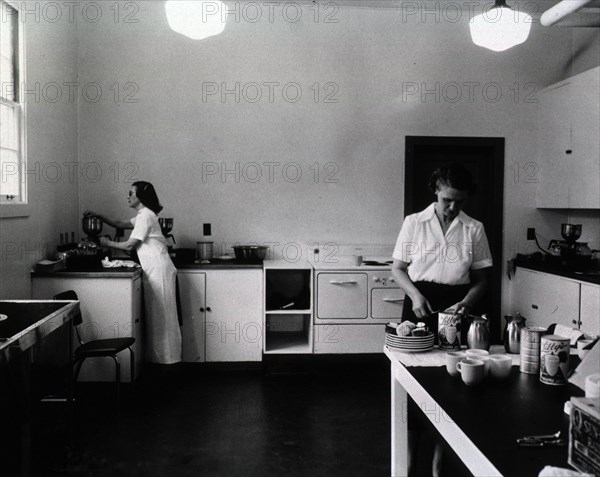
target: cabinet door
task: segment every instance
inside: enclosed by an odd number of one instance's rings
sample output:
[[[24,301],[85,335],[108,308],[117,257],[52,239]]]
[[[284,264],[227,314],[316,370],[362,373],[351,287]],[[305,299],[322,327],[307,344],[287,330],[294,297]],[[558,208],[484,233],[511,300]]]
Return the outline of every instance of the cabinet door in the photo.
[[[136,337],[136,341],[142,338],[135,335],[133,286],[135,282],[130,278],[81,278],[59,277],[33,277],[32,282],[32,298],[37,299],[52,299],[54,295],[67,290],[73,290],[78,294],[83,321],[80,330],[84,342],[89,340],[122,337]],[[114,381],[114,361],[110,358],[94,358],[86,360],[82,366],[78,381]],[[118,355],[121,366],[121,381],[126,382],[130,381],[130,354],[128,350],[124,350]],[[136,359],[143,359],[142,353],[136,353]],[[79,346],[77,341],[74,346]]]
[[[140,276],[133,283],[132,311],[133,319],[133,334],[136,339],[133,349],[135,354],[135,376],[139,376],[142,370],[142,365],[144,361],[144,341],[143,326],[142,322],[143,318],[142,299],[143,301],[142,288],[142,280]]]
[[[363,273],[319,273],[317,280],[317,317],[320,319],[366,319],[368,315],[368,284],[367,275]]]
[[[569,111],[571,111],[572,154],[568,160],[568,176],[570,183],[569,208],[587,208],[600,209],[600,139],[598,135],[600,131],[600,68],[594,68],[572,78],[570,82]]]
[[[592,335],[600,335],[600,286],[591,284],[581,283],[581,298],[580,321],[580,329],[585,332]]]
[[[569,106],[570,84],[566,82],[558,86],[544,91],[540,96],[538,144],[538,151],[539,179],[537,193],[537,207],[546,208],[569,208],[569,182],[567,158],[571,156],[566,152],[571,150],[570,130],[571,126],[567,113]]]
[[[207,279],[206,312],[206,361],[262,361],[262,329],[263,289],[262,270],[255,269],[245,270],[211,270],[206,272]]]
[[[405,294],[400,288],[374,288],[372,291],[372,309],[371,316],[375,319],[400,319],[402,315],[403,306]]]
[[[512,313],[518,312],[527,319],[526,326],[539,326],[547,328],[551,323],[558,323],[569,327],[577,326],[579,319],[579,283],[553,275],[519,268],[516,274],[511,288],[512,304]]]
[[[178,277],[179,291],[183,326],[181,327],[182,341],[182,362],[205,362],[205,338],[204,334],[205,322],[206,276],[204,273],[178,271]]]

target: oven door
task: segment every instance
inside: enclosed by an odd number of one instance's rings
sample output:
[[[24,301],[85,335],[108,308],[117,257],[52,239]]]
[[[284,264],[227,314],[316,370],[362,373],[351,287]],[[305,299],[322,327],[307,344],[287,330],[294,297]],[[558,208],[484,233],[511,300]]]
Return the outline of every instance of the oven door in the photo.
[[[317,291],[316,295],[317,301],[316,320],[323,320],[343,322],[347,320],[363,319],[367,319],[368,315],[368,277],[366,273],[318,273],[316,283]]]

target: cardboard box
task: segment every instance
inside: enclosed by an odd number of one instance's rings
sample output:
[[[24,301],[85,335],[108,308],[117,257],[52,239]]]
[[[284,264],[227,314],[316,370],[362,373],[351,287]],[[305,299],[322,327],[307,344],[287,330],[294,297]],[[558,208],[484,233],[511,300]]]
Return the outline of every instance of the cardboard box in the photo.
[[[572,409],[570,417],[568,463],[579,471],[590,473],[596,475],[600,475],[600,398],[593,398],[571,397]]]

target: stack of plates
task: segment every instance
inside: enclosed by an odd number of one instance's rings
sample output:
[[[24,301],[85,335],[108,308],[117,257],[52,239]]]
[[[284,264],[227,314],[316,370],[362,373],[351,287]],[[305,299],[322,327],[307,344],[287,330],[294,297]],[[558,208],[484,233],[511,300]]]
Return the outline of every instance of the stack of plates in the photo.
[[[385,341],[386,346],[393,349],[405,352],[422,352],[432,350],[434,345],[434,333],[430,332],[426,335],[422,336],[398,336],[392,333],[386,332]]]

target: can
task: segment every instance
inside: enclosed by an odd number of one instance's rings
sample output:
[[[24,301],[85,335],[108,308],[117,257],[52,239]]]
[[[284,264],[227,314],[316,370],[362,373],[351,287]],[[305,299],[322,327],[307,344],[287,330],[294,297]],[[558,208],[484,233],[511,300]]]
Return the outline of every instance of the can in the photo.
[[[547,332],[546,328],[536,327],[525,327],[521,330],[520,351],[520,372],[528,374],[539,374],[540,370],[540,360],[541,338]]]
[[[461,316],[457,314],[440,312],[438,314],[438,343],[439,349],[446,350],[461,350]]]
[[[557,335],[547,335],[541,337],[540,364],[540,382],[551,385],[566,385],[568,376],[569,365],[570,342],[569,338]]]

